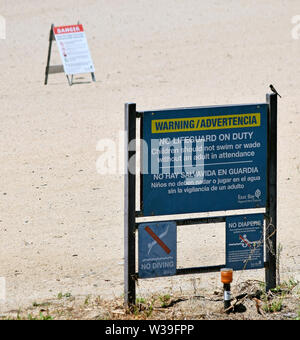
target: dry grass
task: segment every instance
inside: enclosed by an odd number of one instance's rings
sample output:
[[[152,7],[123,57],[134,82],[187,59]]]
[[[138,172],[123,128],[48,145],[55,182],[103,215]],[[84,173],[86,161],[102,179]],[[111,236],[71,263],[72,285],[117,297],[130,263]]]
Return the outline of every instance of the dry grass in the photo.
[[[292,319],[300,319],[300,302],[299,304],[300,291],[298,282],[291,280],[282,284],[273,291],[266,294],[262,283],[258,281],[249,280],[240,284],[234,291],[234,296],[230,313],[225,313],[223,306],[223,292],[220,290],[212,293],[202,292],[198,294],[185,295],[179,294],[159,296],[152,296],[145,298],[138,298],[136,306],[133,306],[130,310],[123,307],[123,299],[119,298],[110,301],[104,300],[99,297],[85,296],[87,297],[73,297],[70,293],[62,294],[58,294],[57,299],[46,301],[40,303],[36,302],[30,307],[23,310],[12,311],[1,317],[2,319],[41,320],[119,320],[165,320],[240,319],[252,320],[256,319],[265,320],[273,319],[277,320]]]

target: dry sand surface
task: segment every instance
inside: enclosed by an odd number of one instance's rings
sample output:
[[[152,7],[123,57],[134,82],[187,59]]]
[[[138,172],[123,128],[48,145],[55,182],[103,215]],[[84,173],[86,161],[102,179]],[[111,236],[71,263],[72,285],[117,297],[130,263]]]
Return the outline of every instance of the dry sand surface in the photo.
[[[34,301],[56,297],[60,292],[75,295],[91,295],[106,298],[121,297],[123,290],[123,177],[118,174],[104,176],[97,173],[96,162],[100,154],[96,149],[99,139],[110,138],[118,142],[119,132],[124,129],[124,102],[136,102],[139,110],[176,107],[264,102],[269,83],[275,84],[283,98],[279,100],[278,203],[278,241],[283,247],[281,258],[281,279],[300,279],[300,211],[299,207],[300,165],[299,149],[300,145],[300,41],[292,38],[292,17],[300,13],[299,0],[266,0],[262,1],[240,0],[215,1],[181,0],[76,0],[48,0],[40,2],[33,0],[1,0],[0,13],[6,20],[6,40],[0,40],[0,165],[0,277],[6,278],[7,295],[5,304],[0,305],[2,311],[27,305]],[[43,85],[50,24],[65,25],[76,23],[78,19],[84,26],[95,66],[97,82],[92,84],[88,75],[76,78],[77,85],[69,87],[63,74],[50,75],[48,86]],[[188,267],[194,265],[211,265],[224,263],[224,226],[212,225],[190,228],[179,232],[178,265]],[[165,292],[204,289],[211,291],[220,286],[218,273],[204,275],[140,281],[137,294],[141,296],[156,291]],[[264,279],[264,270],[241,272],[235,278],[240,281],[250,278]],[[59,63],[58,50],[54,48],[54,62]]]

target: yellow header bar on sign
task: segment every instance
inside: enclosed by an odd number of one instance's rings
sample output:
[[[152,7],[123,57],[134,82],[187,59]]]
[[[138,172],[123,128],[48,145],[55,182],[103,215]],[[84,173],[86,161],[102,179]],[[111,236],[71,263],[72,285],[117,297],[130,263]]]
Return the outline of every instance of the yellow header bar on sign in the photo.
[[[248,127],[256,127],[260,126],[261,122],[261,118],[260,113],[250,113],[248,114],[225,115],[217,116],[186,118],[162,119],[156,120],[152,120],[152,133],[165,133],[180,132],[199,131],[221,129],[243,128]]]

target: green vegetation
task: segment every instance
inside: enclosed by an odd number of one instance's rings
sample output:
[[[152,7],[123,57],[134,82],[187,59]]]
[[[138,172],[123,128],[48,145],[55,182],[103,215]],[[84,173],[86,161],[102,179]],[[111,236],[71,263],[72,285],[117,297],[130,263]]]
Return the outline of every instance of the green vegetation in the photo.
[[[251,320],[258,319],[262,320],[271,319],[277,320],[289,319],[300,320],[300,289],[299,282],[293,278],[285,281],[270,291],[266,292],[264,283],[256,280],[246,280],[233,288],[232,312],[228,315],[224,311],[224,303],[222,286],[218,291],[210,292],[204,290],[184,295],[182,291],[171,294],[160,294],[136,298],[136,305],[124,308],[124,297],[115,298],[110,300],[105,300],[99,296],[74,296],[70,293],[58,293],[54,299],[40,302],[35,301],[26,309],[14,311],[1,316],[0,319],[27,320],[139,320],[177,320],[188,319],[192,320],[205,319],[215,320],[226,319],[242,319]]]
[[[161,306],[162,308],[166,308],[168,305],[171,299],[171,297],[168,293],[167,295],[159,296],[159,300],[161,301]]]
[[[280,312],[283,308],[285,300],[292,292],[293,290],[299,283],[298,281],[292,278],[291,277],[288,281],[284,281],[284,282],[280,284],[269,292],[265,294],[265,289],[263,292],[261,296],[261,300],[263,301],[263,307],[264,312],[271,313]]]

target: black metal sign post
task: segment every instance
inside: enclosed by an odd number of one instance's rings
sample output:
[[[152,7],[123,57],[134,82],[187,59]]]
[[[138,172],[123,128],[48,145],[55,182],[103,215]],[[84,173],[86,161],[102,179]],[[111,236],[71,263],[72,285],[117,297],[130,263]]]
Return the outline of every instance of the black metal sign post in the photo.
[[[125,303],[127,306],[135,304],[136,296],[136,261],[135,238],[136,228],[135,230],[136,196],[136,133],[136,104],[125,104],[125,128],[127,140],[125,142],[125,193],[124,202],[125,206],[124,219],[125,232],[124,233],[124,274],[125,296]]]
[[[268,189],[268,195],[266,217],[266,268],[265,272],[266,288],[267,291],[276,287],[277,242],[277,94],[267,94],[266,99],[269,106],[268,119],[268,181],[267,185]]]
[[[128,306],[135,304],[136,296],[136,284],[139,274],[136,270],[136,232],[140,223],[135,222],[137,217],[143,217],[142,184],[140,194],[140,207],[141,211],[136,211],[136,137],[137,119],[140,118],[142,128],[143,120],[143,112],[136,112],[136,103],[125,104],[125,128],[127,140],[125,142],[126,147],[125,154],[125,191],[124,236],[124,285],[125,289],[124,294],[125,305]],[[268,113],[267,164],[267,198],[265,218],[266,222],[265,232],[266,256],[266,260],[264,264],[265,269],[266,291],[276,287],[276,249],[277,227],[277,94],[267,94]],[[193,225],[198,224],[221,223],[226,222],[226,216],[214,217],[178,219],[174,218],[177,225]],[[187,268],[181,268],[176,270],[176,275],[207,273],[219,271],[227,265],[223,264],[221,265]],[[143,178],[142,173],[141,176],[141,185]],[[143,137],[141,128],[141,139]]]

